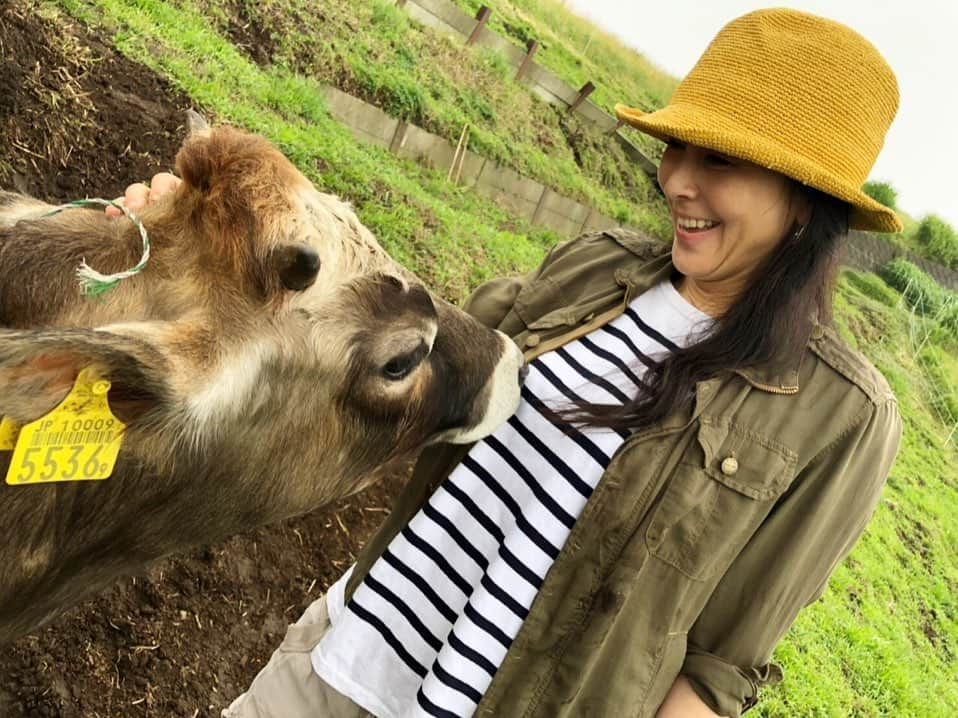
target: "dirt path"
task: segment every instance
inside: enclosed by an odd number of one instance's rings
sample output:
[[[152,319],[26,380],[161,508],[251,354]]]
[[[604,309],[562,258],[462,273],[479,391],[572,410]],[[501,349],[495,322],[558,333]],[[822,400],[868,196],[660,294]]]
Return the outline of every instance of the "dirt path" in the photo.
[[[109,592],[74,609],[43,630],[0,651],[0,718],[193,718],[215,714],[246,687],[282,637],[286,626],[342,572],[385,513],[400,484],[394,479],[323,512],[232,538],[223,544],[163,562],[144,576],[122,581]],[[0,188],[16,189],[47,200],[64,200],[87,196],[116,196],[130,183],[169,167],[182,138],[181,125],[189,99],[173,91],[164,80],[122,57],[72,23],[59,24],[43,19],[23,0],[0,4]]]

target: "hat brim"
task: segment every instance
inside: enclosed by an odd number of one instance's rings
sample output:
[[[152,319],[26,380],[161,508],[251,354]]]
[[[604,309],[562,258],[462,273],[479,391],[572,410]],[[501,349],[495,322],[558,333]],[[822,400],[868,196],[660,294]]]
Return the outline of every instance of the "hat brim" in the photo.
[[[619,104],[615,106],[616,115],[622,121],[651,136],[664,141],[674,139],[748,161],[780,173],[848,203],[852,208],[849,219],[850,228],[876,232],[893,233],[902,231],[902,224],[894,211],[871,198],[846,180],[826,170],[817,163],[766,137],[753,133],[727,118],[699,107],[674,102],[650,114]]]

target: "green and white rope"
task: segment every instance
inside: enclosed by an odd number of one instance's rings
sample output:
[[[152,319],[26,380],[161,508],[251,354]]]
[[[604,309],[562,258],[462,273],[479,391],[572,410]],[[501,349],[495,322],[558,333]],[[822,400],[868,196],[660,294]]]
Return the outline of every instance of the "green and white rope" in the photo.
[[[115,201],[96,198],[77,200],[56,207],[42,217],[48,217],[70,208],[98,205],[105,206],[111,206],[119,210],[132,221],[139,231],[142,240],[143,250],[139,263],[127,270],[110,274],[102,274],[88,265],[84,258],[76,272],[83,296],[96,296],[107,292],[123,280],[138,274],[146,265],[150,256],[150,244],[147,232],[141,221],[132,211]]]

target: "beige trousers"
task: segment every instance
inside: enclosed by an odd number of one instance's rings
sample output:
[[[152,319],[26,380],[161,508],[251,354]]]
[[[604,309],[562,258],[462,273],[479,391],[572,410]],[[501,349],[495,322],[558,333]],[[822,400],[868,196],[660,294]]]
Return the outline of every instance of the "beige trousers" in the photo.
[[[330,627],[325,595],[311,604],[296,623],[289,626],[285,638],[266,665],[254,679],[247,692],[241,695],[226,709],[222,711],[222,718],[368,718],[372,715],[331,687],[313,671],[309,654]]]

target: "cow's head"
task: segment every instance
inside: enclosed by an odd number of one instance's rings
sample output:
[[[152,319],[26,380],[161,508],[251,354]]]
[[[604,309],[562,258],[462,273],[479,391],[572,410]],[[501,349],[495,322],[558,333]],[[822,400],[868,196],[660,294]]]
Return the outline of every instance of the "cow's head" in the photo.
[[[114,384],[110,399],[135,436],[139,427],[184,438],[192,446],[240,439],[252,423],[273,444],[308,444],[307,453],[328,464],[335,447],[337,468],[371,467],[401,457],[432,441],[470,442],[487,433],[511,414],[518,402],[522,355],[508,337],[486,328],[453,306],[435,299],[414,276],[393,263],[345,202],[319,191],[273,146],[262,138],[227,127],[194,130],[176,159],[184,185],[141,216],[156,238],[155,264],[135,279],[147,300],[123,305],[145,307],[136,321],[114,321],[94,327],[8,333],[0,338],[0,412],[22,421],[36,418],[60,401],[83,366],[93,365]],[[149,314],[153,306],[162,306],[161,317]]]

